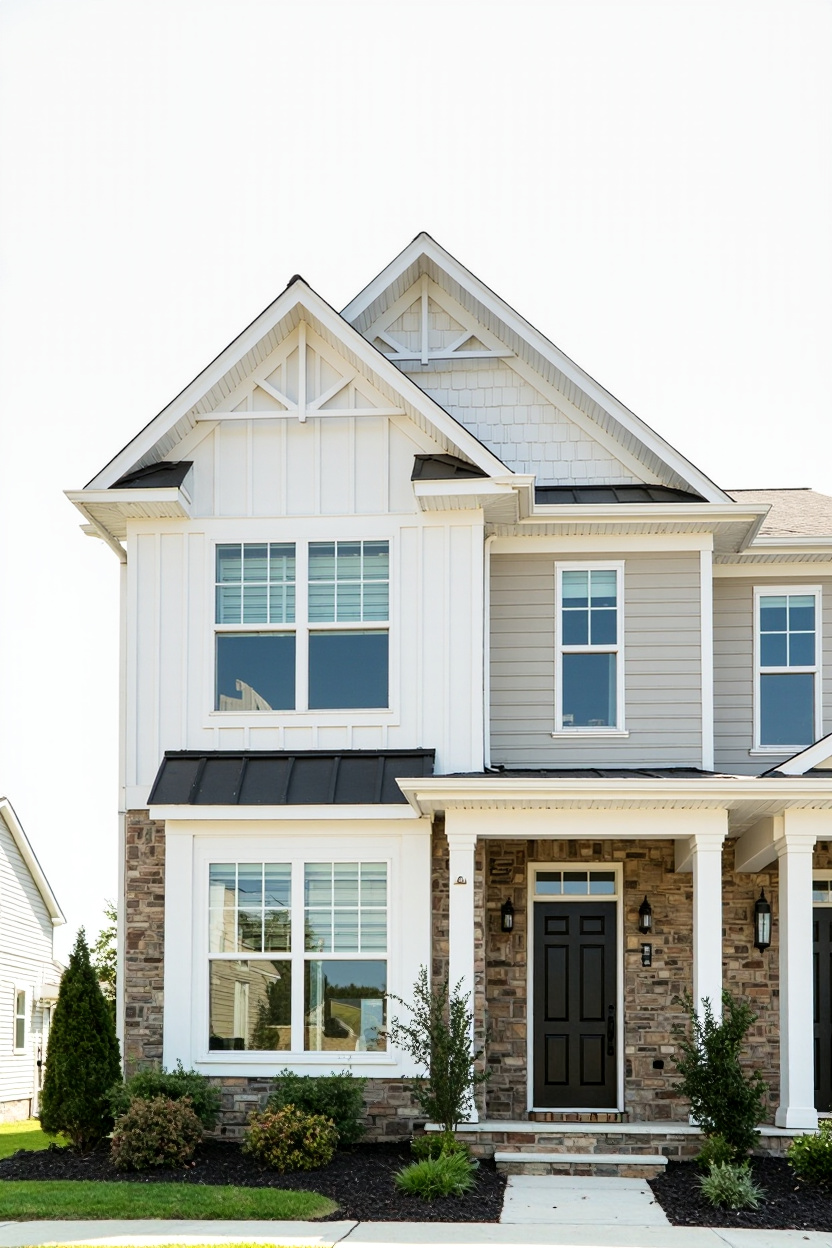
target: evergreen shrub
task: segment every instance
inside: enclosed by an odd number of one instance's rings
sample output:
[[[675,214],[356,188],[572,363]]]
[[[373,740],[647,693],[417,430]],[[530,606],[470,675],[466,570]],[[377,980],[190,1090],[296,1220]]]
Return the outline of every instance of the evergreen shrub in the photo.
[[[40,1104],[40,1119],[43,1130],[49,1134],[64,1133],[80,1151],[92,1150],[109,1132],[114,1122],[106,1094],[121,1077],[120,1053],[112,1016],[99,985],[82,927],[78,933],[68,966],[62,978],[51,1026]]]
[[[156,1167],[179,1167],[190,1161],[203,1135],[202,1123],[194,1110],[188,1096],[175,1100],[159,1096],[148,1099],[140,1098],[133,1100],[128,1109],[116,1122],[111,1144],[111,1159],[118,1169],[140,1171]]]
[[[280,1172],[295,1170],[311,1170],[328,1164],[334,1156],[338,1141],[338,1132],[332,1120],[321,1115],[307,1113],[291,1104],[277,1109],[267,1109],[250,1115],[243,1147],[244,1152]]]
[[[179,1060],[175,1069],[167,1071],[163,1068],[151,1068],[137,1072],[127,1081],[117,1085],[110,1091],[108,1099],[114,1118],[118,1118],[127,1112],[134,1101],[161,1098],[176,1101],[187,1097],[204,1130],[209,1131],[215,1127],[221,1104],[220,1091],[212,1085],[207,1077],[194,1070],[185,1070]]]
[[[278,1082],[267,1103],[267,1109],[278,1110],[290,1104],[308,1114],[321,1115],[333,1121],[338,1133],[338,1142],[341,1147],[348,1147],[356,1143],[364,1133],[363,1117],[364,1113],[363,1094],[367,1081],[348,1072],[319,1076],[298,1075],[284,1068],[277,1077]]]
[[[808,1182],[818,1184],[832,1184],[832,1120],[824,1119],[820,1121],[818,1133],[797,1137],[788,1149],[787,1155],[790,1166],[800,1178]]]
[[[466,1143],[457,1140],[454,1136],[443,1133],[436,1133],[411,1138],[411,1151],[414,1157],[418,1160],[438,1157],[444,1154],[459,1153],[470,1159],[470,1148]]]
[[[475,1175],[476,1165],[460,1152],[448,1152],[409,1164],[395,1175],[396,1187],[407,1193],[417,1195],[429,1201],[437,1197],[460,1196],[471,1190],[475,1185]]]
[[[707,1171],[713,1163],[719,1164],[730,1163],[735,1160],[735,1149],[720,1133],[706,1138],[700,1151],[695,1160],[697,1164],[702,1170]]]

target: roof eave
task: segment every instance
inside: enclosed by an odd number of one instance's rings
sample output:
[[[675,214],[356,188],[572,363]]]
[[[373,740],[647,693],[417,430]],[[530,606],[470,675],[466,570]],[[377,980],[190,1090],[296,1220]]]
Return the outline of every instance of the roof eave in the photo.
[[[0,797],[0,814],[7,826],[46,906],[53,927],[62,926],[67,922],[53,891],[11,803],[6,797]]]

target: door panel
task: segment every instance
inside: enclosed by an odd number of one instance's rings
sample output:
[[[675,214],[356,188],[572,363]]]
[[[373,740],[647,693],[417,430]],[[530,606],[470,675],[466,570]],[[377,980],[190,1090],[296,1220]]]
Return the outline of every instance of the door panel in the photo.
[[[816,907],[813,911],[813,958],[814,1006],[815,1108],[827,1113],[832,1109],[832,907]]]
[[[539,1108],[613,1108],[617,1098],[616,971],[616,902],[587,901],[534,903],[534,1062],[533,1083],[534,1105]]]

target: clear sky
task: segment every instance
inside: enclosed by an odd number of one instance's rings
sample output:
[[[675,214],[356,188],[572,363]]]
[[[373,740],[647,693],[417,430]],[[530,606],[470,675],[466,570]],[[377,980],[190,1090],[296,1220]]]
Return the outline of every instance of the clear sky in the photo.
[[[10,796],[69,919],[60,950],[81,923],[97,931],[104,898],[115,894],[117,777],[117,559],[103,544],[84,537],[62,490],[81,487],[299,272],[339,308],[424,228],[613,393],[725,487],[811,485],[832,495],[832,426],[825,369],[832,319],[832,76],[832,6],[820,0],[547,0],[420,0],[132,0],[0,0],[0,792]]]

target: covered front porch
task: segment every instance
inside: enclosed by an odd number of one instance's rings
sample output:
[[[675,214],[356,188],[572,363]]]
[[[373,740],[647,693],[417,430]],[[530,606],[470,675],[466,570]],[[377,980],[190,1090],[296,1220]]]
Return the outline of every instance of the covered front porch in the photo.
[[[697,773],[497,775],[433,778],[401,783],[412,805],[434,818],[434,972],[473,994],[476,1043],[490,1072],[467,1130],[478,1152],[578,1153],[692,1155],[702,1143],[676,1088],[673,1024],[685,1020],[678,998],[686,992],[719,1008],[723,986],[748,1001],[759,1017],[748,1040],[749,1059],[769,1085],[762,1146],[782,1151],[795,1133],[817,1127],[813,982],[813,876],[830,865],[827,842],[832,839],[832,777],[728,777]],[[773,909],[771,947],[755,949],[754,907],[762,888]],[[639,910],[646,896],[651,912],[650,930],[641,931]]]

